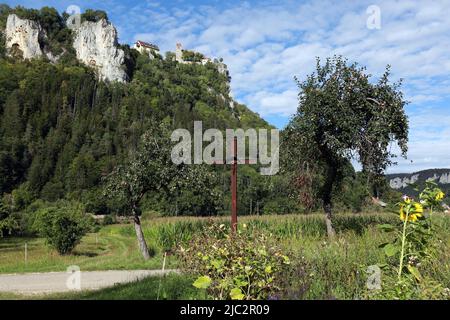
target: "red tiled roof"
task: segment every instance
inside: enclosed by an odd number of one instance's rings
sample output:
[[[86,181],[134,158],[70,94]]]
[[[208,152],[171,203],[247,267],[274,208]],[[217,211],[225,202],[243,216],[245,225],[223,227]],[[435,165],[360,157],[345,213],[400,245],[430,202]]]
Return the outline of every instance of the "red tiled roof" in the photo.
[[[142,46],[148,48],[154,49],[159,51],[159,47],[153,44],[139,40],[135,42],[137,43],[135,44],[139,44],[137,45]]]

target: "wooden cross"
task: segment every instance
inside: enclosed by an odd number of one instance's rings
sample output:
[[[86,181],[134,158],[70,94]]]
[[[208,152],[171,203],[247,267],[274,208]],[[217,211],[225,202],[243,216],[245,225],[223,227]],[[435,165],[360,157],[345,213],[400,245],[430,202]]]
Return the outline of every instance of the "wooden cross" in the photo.
[[[231,212],[231,229],[233,235],[236,232],[237,228],[237,167],[238,163],[237,152],[237,138],[235,135],[233,142],[231,164],[231,205],[232,203]],[[244,159],[244,164],[255,164],[257,160],[253,159]],[[226,164],[226,161],[214,161],[214,164]]]

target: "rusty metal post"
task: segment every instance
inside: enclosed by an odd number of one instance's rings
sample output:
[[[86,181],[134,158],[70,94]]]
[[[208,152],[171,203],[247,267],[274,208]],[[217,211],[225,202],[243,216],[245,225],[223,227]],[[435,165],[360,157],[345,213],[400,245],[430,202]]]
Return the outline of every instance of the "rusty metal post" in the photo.
[[[232,233],[235,233],[237,228],[237,164],[238,161],[237,156],[237,137],[234,137],[233,146],[233,153],[231,181],[232,204],[231,221],[231,227]]]

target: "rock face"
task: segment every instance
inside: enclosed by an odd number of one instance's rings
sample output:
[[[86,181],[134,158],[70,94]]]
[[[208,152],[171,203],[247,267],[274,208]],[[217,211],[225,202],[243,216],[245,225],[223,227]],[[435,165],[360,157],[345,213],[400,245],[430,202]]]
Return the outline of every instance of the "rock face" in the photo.
[[[124,63],[125,56],[124,51],[118,48],[117,36],[117,32],[112,24],[103,19],[97,22],[83,22],[79,28],[75,30],[74,42],[73,45],[76,51],[77,57],[81,61],[97,70],[99,77],[104,80],[124,82],[127,78]]]
[[[5,45],[8,50],[10,55],[12,55],[18,51],[21,52],[23,59],[30,59],[42,56],[43,52],[42,52],[39,40],[46,35],[45,34],[40,25],[36,22],[31,20],[21,19],[15,14],[10,14],[7,19],[6,34],[6,40]]]
[[[399,189],[407,187],[410,184],[412,184],[418,181],[419,177],[419,174],[415,174],[410,177],[406,177],[400,178],[402,177],[397,177],[393,179],[390,180],[390,187],[394,189]]]
[[[92,67],[97,70],[99,77],[103,80],[116,81],[123,82],[127,80],[124,63],[125,59],[124,51],[118,48],[117,36],[117,32],[113,25],[104,19],[97,22],[84,22],[78,29],[74,30],[75,33],[73,45],[76,51],[78,59],[87,65]],[[15,14],[10,14],[7,19],[6,36],[6,40],[5,44],[8,51],[9,55],[14,56],[20,55],[24,59],[38,58],[45,54],[49,60],[55,63],[59,59],[41,47],[42,40],[47,37],[45,32],[37,22],[30,20],[20,18]]]
[[[450,172],[446,174],[442,174],[439,179],[439,183],[442,184],[450,184]]]
[[[387,176],[389,183],[391,188],[398,190],[408,188],[410,184],[418,182],[432,181],[441,185],[446,185],[450,184],[450,170],[446,169],[432,169],[410,174],[397,174],[399,175],[392,174]]]

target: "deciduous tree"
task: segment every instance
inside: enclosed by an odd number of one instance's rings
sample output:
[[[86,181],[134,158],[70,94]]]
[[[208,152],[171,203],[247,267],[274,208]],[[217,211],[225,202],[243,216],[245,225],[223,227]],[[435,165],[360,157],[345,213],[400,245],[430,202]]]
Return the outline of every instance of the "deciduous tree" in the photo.
[[[343,170],[351,159],[361,162],[363,171],[374,177],[380,176],[388,166],[392,164],[394,155],[389,147],[392,142],[397,143],[403,156],[407,153],[408,123],[404,108],[406,103],[400,90],[401,82],[393,83],[389,81],[390,69],[389,65],[380,79],[375,83],[370,81],[370,75],[366,73],[366,69],[355,63],[349,64],[345,58],[335,56],[326,60],[323,65],[317,60],[316,70],[303,81],[296,79],[299,89],[299,105],[296,113],[285,130],[285,151],[291,165],[297,169],[307,163],[320,176],[314,181],[320,184],[317,195],[321,200],[326,216],[327,232],[330,237],[335,233],[332,224],[332,191],[339,187],[343,179]]]
[[[169,192],[171,184],[175,183],[183,178],[185,166],[173,164],[171,156],[172,143],[170,139],[170,133],[165,124],[157,126],[143,134],[141,142],[138,148],[125,165],[120,165],[115,168],[111,174],[107,176],[104,192],[106,196],[118,198],[120,202],[124,203],[128,214],[133,217],[136,234],[141,252],[145,260],[150,258],[147,244],[145,240],[141,225],[141,212],[140,203],[144,196],[149,192],[158,192],[162,190]]]

